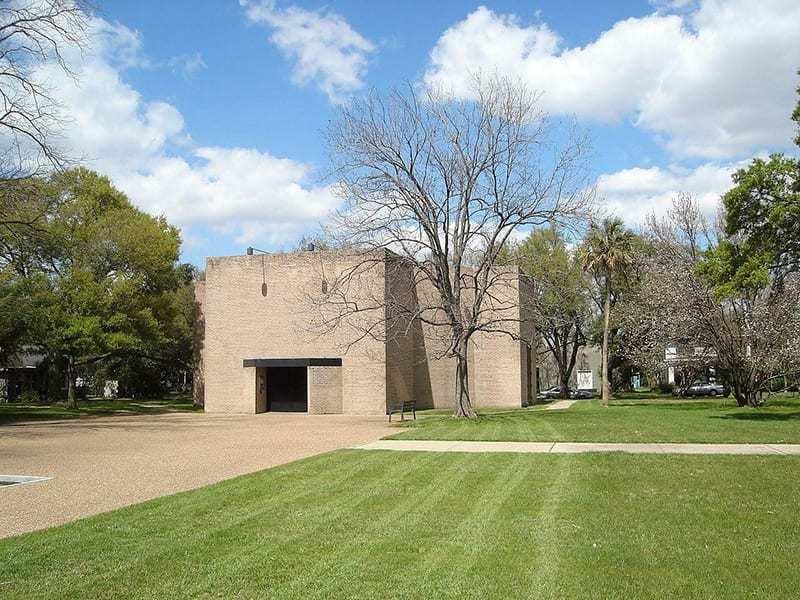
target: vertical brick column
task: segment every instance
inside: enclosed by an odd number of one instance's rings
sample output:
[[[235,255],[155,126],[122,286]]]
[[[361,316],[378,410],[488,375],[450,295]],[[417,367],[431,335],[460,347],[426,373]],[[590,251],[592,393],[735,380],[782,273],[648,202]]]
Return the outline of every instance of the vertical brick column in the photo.
[[[339,414],[343,412],[342,405],[342,368],[331,366],[309,366],[308,371],[308,414]]]
[[[267,384],[268,368],[261,367],[256,369],[256,405],[255,412],[259,413],[267,411],[267,399],[266,386]]]

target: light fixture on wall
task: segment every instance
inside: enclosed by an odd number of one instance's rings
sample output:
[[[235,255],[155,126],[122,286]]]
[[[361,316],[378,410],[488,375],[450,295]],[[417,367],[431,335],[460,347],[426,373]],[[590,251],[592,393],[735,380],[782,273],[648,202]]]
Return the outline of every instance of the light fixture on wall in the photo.
[[[246,248],[246,254],[250,256],[254,255],[254,252],[258,252],[262,255],[261,258],[262,275],[261,294],[263,297],[267,297],[268,293],[268,287],[266,275],[266,268],[265,255],[270,254],[269,252],[258,249],[251,246]]]
[[[266,279],[266,273],[265,258],[262,254],[262,278],[261,293],[264,298],[268,295],[268,287]]]
[[[324,264],[321,253],[318,253],[319,258],[320,262],[321,274],[322,272],[321,290],[322,294],[327,295],[329,287],[327,279],[324,268]],[[312,251],[314,248],[313,243],[309,247]]]

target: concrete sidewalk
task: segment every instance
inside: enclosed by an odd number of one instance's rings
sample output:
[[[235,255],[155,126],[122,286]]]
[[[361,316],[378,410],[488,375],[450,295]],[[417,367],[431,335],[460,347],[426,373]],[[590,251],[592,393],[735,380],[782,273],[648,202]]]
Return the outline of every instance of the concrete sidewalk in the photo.
[[[574,400],[567,400],[563,399],[552,403],[546,406],[544,410],[562,410],[570,408],[576,401]]]
[[[800,444],[713,444],[691,443],[601,443],[579,442],[510,442],[466,441],[403,440],[380,440],[356,447],[365,450],[376,450],[485,453],[498,452],[547,454],[545,453],[572,453],[617,452],[640,454],[764,455],[800,455]]]

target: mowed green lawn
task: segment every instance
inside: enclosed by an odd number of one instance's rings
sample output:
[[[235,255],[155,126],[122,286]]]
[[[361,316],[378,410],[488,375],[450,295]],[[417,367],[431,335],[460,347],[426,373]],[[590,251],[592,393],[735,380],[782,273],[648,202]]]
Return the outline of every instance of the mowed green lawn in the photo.
[[[738,408],[731,398],[712,399],[634,398],[614,400],[607,409],[596,400],[578,401],[568,410],[544,410],[540,407],[510,411],[479,410],[479,418],[474,420],[456,420],[438,412],[428,415],[423,412],[417,420],[400,423],[398,433],[389,437],[397,439],[536,441],[633,442],[800,443],[800,396],[784,396],[771,398],[765,407],[757,408]]]
[[[0,595],[4,598],[456,598],[460,600],[492,598],[681,598],[796,598],[800,584],[800,496],[797,492],[800,458],[747,456],[555,455],[400,453],[350,450],[328,454],[24,536],[0,541]]]
[[[27,421],[56,420],[89,417],[141,414],[155,414],[167,412],[177,412],[198,411],[203,409],[193,405],[191,398],[184,395],[175,395],[157,399],[145,399],[141,400],[123,399],[108,400],[102,399],[81,400],[77,408],[68,408],[62,403],[55,403],[50,405],[7,403],[0,403],[0,424]]]

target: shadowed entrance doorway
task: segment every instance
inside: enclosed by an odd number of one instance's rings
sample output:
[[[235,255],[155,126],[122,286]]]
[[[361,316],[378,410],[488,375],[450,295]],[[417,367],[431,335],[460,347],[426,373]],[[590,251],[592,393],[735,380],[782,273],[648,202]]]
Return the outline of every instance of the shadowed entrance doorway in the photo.
[[[309,397],[316,398],[317,403],[315,413],[334,412],[341,412],[341,378],[338,379],[338,403],[334,407],[329,378],[321,377],[318,368],[316,377],[312,376],[311,367],[342,367],[342,358],[309,357],[307,358],[248,358],[243,360],[243,368],[255,368],[255,414],[267,411],[282,412],[309,412]],[[309,378],[315,383],[309,384]]]
[[[266,382],[266,411],[283,412],[308,412],[308,406],[307,367],[268,367]]]

